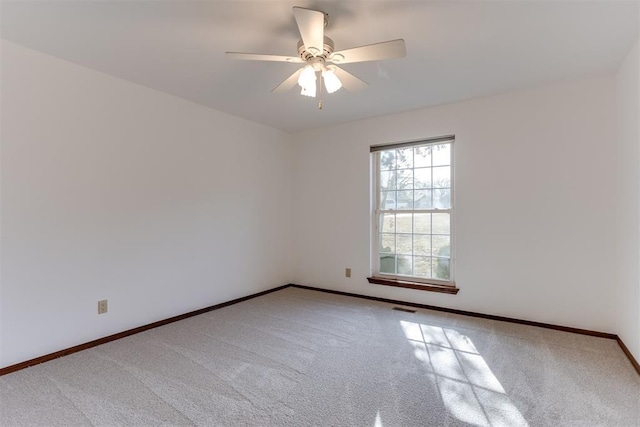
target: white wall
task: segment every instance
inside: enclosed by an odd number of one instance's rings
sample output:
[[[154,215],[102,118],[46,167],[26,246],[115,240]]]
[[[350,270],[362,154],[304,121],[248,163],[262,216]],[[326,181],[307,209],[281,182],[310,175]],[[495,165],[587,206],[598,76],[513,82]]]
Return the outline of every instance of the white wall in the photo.
[[[616,77],[617,89],[617,97],[618,137],[616,138],[618,150],[618,174],[617,191],[618,229],[620,270],[619,289],[617,305],[619,315],[617,332],[638,361],[640,358],[640,172],[640,65],[639,46],[637,42],[621,67]]]
[[[291,205],[289,136],[282,132],[68,63],[7,42],[2,42],[2,218],[2,255],[1,288],[2,348],[0,367],[9,365],[147,323],[289,283],[289,245]],[[109,313],[97,316],[97,300],[109,299]]]
[[[613,78],[598,78],[376,118],[294,134],[294,187],[293,280],[297,283],[344,291],[607,332],[616,332],[615,296],[611,293],[617,285],[615,215],[615,82]],[[368,284],[366,279],[370,271],[370,184],[369,145],[439,136],[455,133],[456,227],[457,284],[461,291],[455,296]],[[352,267],[352,279],[344,278],[344,267]]]

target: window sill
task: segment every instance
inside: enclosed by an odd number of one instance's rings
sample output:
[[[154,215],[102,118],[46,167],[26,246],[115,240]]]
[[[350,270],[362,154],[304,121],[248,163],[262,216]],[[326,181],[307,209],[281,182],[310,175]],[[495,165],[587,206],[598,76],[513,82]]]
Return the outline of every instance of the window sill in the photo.
[[[369,283],[381,285],[392,286],[426,291],[444,293],[456,295],[459,291],[459,288],[455,287],[455,285],[440,285],[425,283],[390,279],[375,277],[368,277],[367,279]]]

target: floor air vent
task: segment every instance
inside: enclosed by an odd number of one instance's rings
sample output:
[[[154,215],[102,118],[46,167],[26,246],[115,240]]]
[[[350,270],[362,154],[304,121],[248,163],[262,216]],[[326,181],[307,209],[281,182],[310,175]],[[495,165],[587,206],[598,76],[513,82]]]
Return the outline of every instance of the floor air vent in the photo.
[[[393,310],[401,311],[410,313],[414,313],[417,311],[411,309],[399,307],[393,307]]]

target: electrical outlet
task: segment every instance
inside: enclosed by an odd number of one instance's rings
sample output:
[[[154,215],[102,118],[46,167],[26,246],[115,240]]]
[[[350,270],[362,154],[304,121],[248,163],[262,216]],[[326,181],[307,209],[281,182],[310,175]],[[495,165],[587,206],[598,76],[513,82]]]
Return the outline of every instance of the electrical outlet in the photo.
[[[345,277],[350,278],[351,276],[351,268],[346,268],[345,271]]]
[[[99,301],[98,302],[98,314],[102,314],[107,313],[108,309],[108,300],[101,300]]]

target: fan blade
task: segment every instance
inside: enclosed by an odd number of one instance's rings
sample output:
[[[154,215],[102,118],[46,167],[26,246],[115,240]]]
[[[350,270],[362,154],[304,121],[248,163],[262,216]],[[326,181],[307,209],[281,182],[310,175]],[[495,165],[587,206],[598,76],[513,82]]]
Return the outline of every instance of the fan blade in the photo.
[[[299,57],[294,57],[275,55],[257,54],[251,53],[229,52],[225,52],[226,56],[230,59],[247,60],[268,61],[285,62],[300,63],[305,62]]]
[[[344,50],[333,53],[329,60],[337,64],[342,64],[389,59],[406,57],[406,52],[405,43],[403,39],[398,39]]]
[[[321,54],[323,51],[324,39],[324,27],[325,17],[323,12],[299,7],[293,7],[294,16],[303,42],[306,50],[310,51],[315,56]]]
[[[295,72],[285,80],[282,83],[272,90],[272,93],[279,93],[288,91],[292,89],[297,83],[298,78],[303,69],[301,68]]]
[[[350,91],[355,91],[363,89],[369,86],[367,83],[355,76],[340,68],[336,66],[332,66],[331,68],[334,72],[341,82],[344,88]]]

